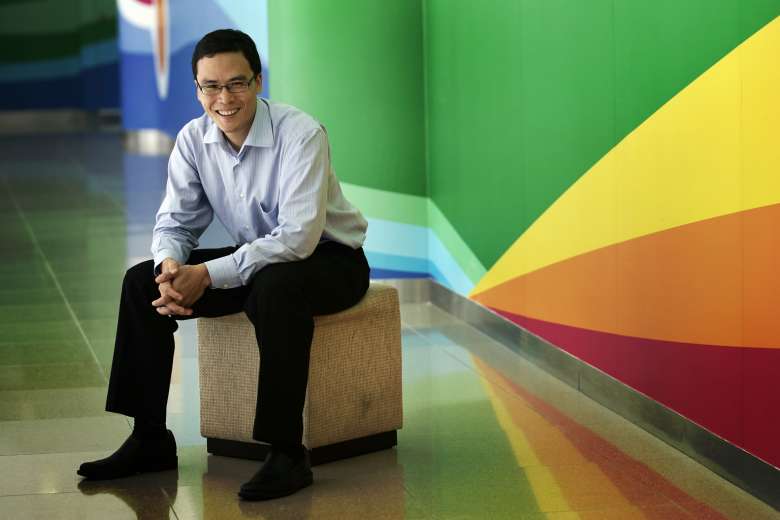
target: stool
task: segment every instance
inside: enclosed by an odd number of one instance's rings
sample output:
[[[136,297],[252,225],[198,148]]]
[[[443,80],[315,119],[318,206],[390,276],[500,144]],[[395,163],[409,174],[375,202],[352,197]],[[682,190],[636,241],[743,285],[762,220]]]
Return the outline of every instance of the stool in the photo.
[[[395,446],[397,442],[396,431],[402,427],[401,348],[400,313],[398,295],[395,288],[378,283],[372,283],[364,298],[352,308],[335,314],[316,317],[311,352],[309,378],[303,417],[303,443],[310,451],[313,465]],[[252,439],[259,369],[259,352],[253,326],[243,312],[219,318],[198,318],[197,323],[201,406],[201,433],[207,440],[207,451],[212,454],[262,460],[269,447]]]

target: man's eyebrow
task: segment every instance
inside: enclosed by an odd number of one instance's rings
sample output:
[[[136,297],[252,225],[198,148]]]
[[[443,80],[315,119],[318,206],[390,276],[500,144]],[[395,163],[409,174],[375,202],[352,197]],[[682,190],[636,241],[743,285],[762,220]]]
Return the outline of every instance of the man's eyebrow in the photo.
[[[240,81],[238,80],[245,81],[248,79],[246,77],[241,75],[237,75],[227,80],[227,82]],[[218,81],[211,79],[205,79],[199,83],[204,84],[214,84],[218,83]]]

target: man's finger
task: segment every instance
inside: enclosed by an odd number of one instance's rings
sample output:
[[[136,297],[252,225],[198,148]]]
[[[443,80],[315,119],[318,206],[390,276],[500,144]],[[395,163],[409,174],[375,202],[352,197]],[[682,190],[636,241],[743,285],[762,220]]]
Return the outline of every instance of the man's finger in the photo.
[[[165,295],[162,295],[161,297],[157,299],[152,302],[152,305],[156,307],[161,307],[166,305],[170,303],[172,300],[169,296]]]
[[[177,301],[181,301],[183,299],[183,295],[182,294],[171,287],[166,287],[161,290],[163,295],[167,296],[173,300]]]
[[[155,278],[155,283],[160,284],[174,279],[176,274],[177,274],[177,271],[173,270],[175,271],[169,271],[163,272]]]
[[[180,306],[174,303],[169,303],[166,307],[174,313],[178,315],[188,316],[192,314],[193,310],[188,308]]]
[[[171,310],[164,306],[160,307],[157,307],[156,310],[159,314],[166,316],[170,316],[174,313]]]

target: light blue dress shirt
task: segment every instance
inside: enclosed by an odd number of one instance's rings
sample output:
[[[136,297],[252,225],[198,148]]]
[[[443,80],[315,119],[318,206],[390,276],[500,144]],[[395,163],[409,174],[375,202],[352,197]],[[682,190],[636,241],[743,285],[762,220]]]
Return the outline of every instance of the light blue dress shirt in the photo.
[[[189,122],[179,133],[169,161],[166,193],[156,217],[152,245],[155,267],[168,257],[184,263],[192,250],[198,246],[198,239],[216,215],[239,247],[234,254],[206,262],[213,288],[231,288],[249,284],[254,274],[268,264],[300,260],[309,256],[322,240],[336,241],[356,249],[364,243],[367,223],[359,211],[346,200],[331,166],[328,138],[323,126],[310,116],[293,107],[258,98],[256,113],[248,136],[238,153],[233,149],[219,128],[206,114]]]

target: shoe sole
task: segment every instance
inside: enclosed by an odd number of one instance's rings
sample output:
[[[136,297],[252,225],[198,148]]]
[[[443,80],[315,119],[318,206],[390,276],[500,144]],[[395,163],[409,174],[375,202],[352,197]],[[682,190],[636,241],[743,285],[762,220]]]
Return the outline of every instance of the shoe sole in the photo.
[[[260,501],[274,499],[290,495],[313,484],[313,476],[309,475],[301,482],[290,488],[282,490],[277,490],[261,492],[254,492],[250,493],[239,491],[238,494],[241,499],[249,501]]]
[[[85,477],[85,479],[93,481],[110,480],[146,473],[166,471],[176,469],[178,466],[178,457],[174,457],[174,459],[163,462],[155,462],[146,464],[142,467],[133,469],[132,471],[104,476],[98,475],[90,475],[79,468],[76,473],[81,476]]]

